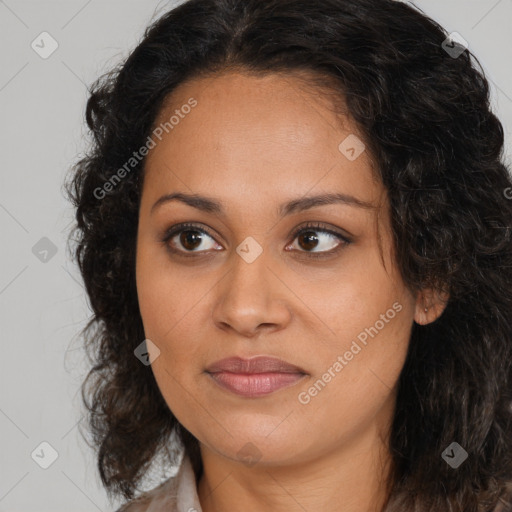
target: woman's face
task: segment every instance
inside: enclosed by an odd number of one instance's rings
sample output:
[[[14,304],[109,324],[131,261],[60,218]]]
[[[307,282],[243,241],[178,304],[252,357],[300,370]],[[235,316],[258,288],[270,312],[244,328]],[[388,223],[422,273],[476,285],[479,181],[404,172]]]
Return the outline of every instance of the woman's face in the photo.
[[[423,323],[423,306],[405,287],[394,261],[388,199],[384,186],[373,179],[368,152],[362,147],[353,124],[336,116],[325,99],[309,94],[292,76],[272,75],[260,79],[237,73],[181,84],[159,116],[147,160],[138,231],[136,274],[140,309],[146,336],[159,350],[150,349],[152,369],[163,396],[175,416],[204,446],[230,459],[277,464],[306,461],[373,437],[388,427],[393,414],[396,385],[406,354],[413,320]],[[257,356],[275,357],[299,368],[302,372],[242,375],[225,372],[214,374],[206,371],[217,361],[234,356],[247,359]],[[166,232],[180,223],[193,224],[172,235],[165,243]],[[156,203],[162,196],[179,193],[194,200],[177,199]],[[318,196],[333,199],[327,202],[313,200]]]

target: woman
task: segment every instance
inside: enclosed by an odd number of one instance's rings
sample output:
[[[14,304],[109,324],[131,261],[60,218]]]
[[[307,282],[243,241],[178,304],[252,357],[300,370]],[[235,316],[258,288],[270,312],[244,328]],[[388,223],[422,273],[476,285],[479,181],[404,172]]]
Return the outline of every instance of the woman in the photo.
[[[503,161],[503,127],[490,109],[488,83],[475,57],[433,21],[405,3],[383,0],[189,0],[156,21],[123,65],[94,83],[87,106],[87,122],[95,138],[88,154],[77,163],[67,191],[76,209],[78,241],[76,254],[94,313],[83,335],[95,352],[95,363],[83,387],[101,478],[109,495],[128,499],[121,512],[260,510],[471,512],[512,510],[512,304],[512,181]],[[158,454],[179,467],[178,475],[138,497],[139,484]]]

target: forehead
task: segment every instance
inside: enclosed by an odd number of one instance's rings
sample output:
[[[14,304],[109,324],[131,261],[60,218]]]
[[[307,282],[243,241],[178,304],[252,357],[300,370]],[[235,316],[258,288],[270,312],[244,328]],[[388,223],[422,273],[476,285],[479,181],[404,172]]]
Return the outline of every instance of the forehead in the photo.
[[[233,72],[191,80],[182,84],[169,95],[155,120],[154,129],[167,123],[167,127],[146,159],[146,178],[154,190],[167,191],[171,188],[187,188],[194,193],[204,192],[222,198],[235,194],[240,198],[252,199],[256,196],[267,198],[286,193],[291,196],[303,196],[309,191],[318,192],[334,191],[355,195],[366,201],[375,200],[382,192],[382,187],[374,177],[372,159],[366,150],[352,161],[343,152],[345,140],[362,142],[362,137],[351,118],[338,114],[332,96],[307,84],[304,80],[293,75],[277,74],[258,76],[237,72]],[[194,103],[194,108],[183,107]],[[173,117],[172,128],[168,124]]]

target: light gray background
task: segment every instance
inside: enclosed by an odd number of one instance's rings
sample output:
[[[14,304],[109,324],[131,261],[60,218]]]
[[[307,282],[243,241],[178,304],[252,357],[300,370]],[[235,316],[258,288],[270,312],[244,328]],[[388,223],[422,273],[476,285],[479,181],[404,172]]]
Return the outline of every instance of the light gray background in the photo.
[[[0,361],[0,512],[57,512],[111,510],[97,473],[94,454],[80,437],[77,426],[83,414],[79,388],[88,368],[77,334],[89,317],[90,312],[79,274],[66,251],[66,235],[73,218],[73,211],[61,193],[63,180],[70,167],[84,150],[86,85],[127,56],[140,38],[146,25],[177,3],[149,0],[70,0],[50,1],[0,0],[0,103],[1,121],[0,222],[1,232],[0,311],[2,354]],[[493,106],[505,127],[507,164],[512,159],[512,0],[418,0],[414,3],[450,31],[460,32],[481,62],[492,84]],[[49,32],[60,46],[48,59],[42,59],[30,46],[43,31]],[[57,451],[58,457],[48,469],[42,469],[30,455],[44,440]],[[45,236],[56,246],[56,254],[43,263],[31,250]],[[147,481],[148,489],[170,474],[157,474]]]

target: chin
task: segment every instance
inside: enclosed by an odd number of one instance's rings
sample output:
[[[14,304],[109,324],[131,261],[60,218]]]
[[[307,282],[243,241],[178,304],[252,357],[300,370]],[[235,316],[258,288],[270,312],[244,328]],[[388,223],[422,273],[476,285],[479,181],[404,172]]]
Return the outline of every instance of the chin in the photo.
[[[238,462],[248,467],[252,467],[258,465],[275,466],[298,462],[305,454],[306,444],[307,440],[294,436],[291,432],[283,430],[280,434],[274,436],[275,432],[269,435],[265,433],[254,433],[254,428],[246,433],[241,431],[236,434],[231,431],[233,437],[227,435],[221,439],[205,439],[205,445],[211,450],[234,462]]]

